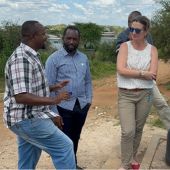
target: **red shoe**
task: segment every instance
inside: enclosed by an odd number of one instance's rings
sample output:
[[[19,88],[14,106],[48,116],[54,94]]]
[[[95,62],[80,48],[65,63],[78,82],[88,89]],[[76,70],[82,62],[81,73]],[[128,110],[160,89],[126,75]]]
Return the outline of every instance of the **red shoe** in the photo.
[[[139,170],[140,166],[140,164],[136,162],[137,163],[131,163],[131,168],[134,170]]]

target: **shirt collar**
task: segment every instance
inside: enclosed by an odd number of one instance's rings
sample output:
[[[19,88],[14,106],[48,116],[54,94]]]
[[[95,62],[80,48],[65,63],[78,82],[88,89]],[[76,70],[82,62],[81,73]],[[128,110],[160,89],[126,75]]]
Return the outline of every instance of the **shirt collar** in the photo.
[[[61,49],[61,51],[64,56],[68,56],[67,55],[69,56],[69,54],[64,48],[63,46]],[[78,54],[79,52],[77,49],[76,52],[74,55],[74,56]]]
[[[24,47],[24,50],[29,52],[30,53],[31,53],[35,56],[39,56],[39,53],[38,53],[33,49],[27,45],[23,43],[20,43],[20,45],[23,49]]]

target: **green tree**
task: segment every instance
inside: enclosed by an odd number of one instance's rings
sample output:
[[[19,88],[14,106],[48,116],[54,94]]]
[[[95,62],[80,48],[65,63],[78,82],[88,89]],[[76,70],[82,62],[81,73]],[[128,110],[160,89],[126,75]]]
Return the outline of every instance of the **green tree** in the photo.
[[[97,49],[95,53],[95,56],[97,60],[105,62],[109,62],[116,63],[116,54],[115,43],[109,43],[103,42],[105,43],[100,44]]]
[[[101,37],[101,36],[103,29],[101,26],[97,25],[94,23],[75,23],[75,24],[79,29],[81,33],[81,44],[86,48],[91,48],[96,49],[96,48],[98,45],[100,41]]]
[[[170,1],[168,0],[157,1],[162,7],[161,9],[155,12],[155,14],[151,20],[151,24],[152,26],[151,31],[153,38],[155,46],[158,48],[159,53],[159,57],[165,60],[165,61],[169,59],[170,59]]]
[[[10,55],[13,50],[17,47],[20,41],[20,26],[19,26],[16,24],[11,22],[5,21],[3,22],[2,23],[2,27],[0,29],[0,35],[1,33],[0,40],[0,53],[6,55]]]
[[[58,36],[58,37],[62,37],[63,32],[66,26],[65,24],[61,24],[57,25],[50,25],[46,26],[47,32],[48,34],[52,34]]]
[[[17,47],[20,41],[20,26],[14,23],[6,21],[2,22],[2,27],[0,27],[0,76],[3,76],[4,74],[4,67],[7,60],[12,53],[15,48]]]

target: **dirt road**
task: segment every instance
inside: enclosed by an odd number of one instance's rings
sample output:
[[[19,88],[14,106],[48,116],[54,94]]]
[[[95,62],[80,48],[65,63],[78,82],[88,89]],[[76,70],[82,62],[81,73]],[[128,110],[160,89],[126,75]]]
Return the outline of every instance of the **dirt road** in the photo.
[[[78,164],[82,167],[89,169],[103,169],[118,168],[120,163],[120,128],[119,121],[117,115],[117,93],[116,80],[114,76],[110,76],[110,77],[99,80],[93,82],[94,90],[94,97],[92,106],[89,112],[85,126],[84,126],[80,141],[78,153]],[[4,127],[2,120],[2,114],[0,116],[0,168],[5,169],[17,169],[17,150],[16,137],[9,130]],[[170,98],[170,92],[166,90],[162,83],[168,82],[170,79],[170,64],[166,64],[160,61],[159,68],[158,79],[158,83],[162,92],[167,95],[166,97]],[[161,129],[152,127],[146,124],[143,137],[139,151],[139,158],[141,158],[146,149],[148,143],[152,135],[158,133],[166,134],[166,131]],[[49,156],[45,153],[43,153],[39,162],[37,168],[44,169],[54,169]],[[0,109],[2,113],[2,103],[0,103]]]

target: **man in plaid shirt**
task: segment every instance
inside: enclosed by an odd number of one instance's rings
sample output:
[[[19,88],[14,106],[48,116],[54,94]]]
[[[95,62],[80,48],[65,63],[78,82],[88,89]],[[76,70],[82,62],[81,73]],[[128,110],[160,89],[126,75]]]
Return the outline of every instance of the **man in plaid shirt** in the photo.
[[[55,85],[48,87],[46,79],[44,75],[44,68],[40,61],[37,51],[42,48],[44,48],[44,43],[47,39],[46,33],[44,28],[38,21],[26,21],[22,26],[21,32],[22,36],[22,41],[19,47],[15,50],[6,63],[5,72],[5,76],[6,84],[4,98],[4,114],[3,116],[6,126],[16,134],[18,138],[18,152],[19,156],[18,165],[18,169],[35,169],[42,150],[48,153],[51,157],[54,165],[56,169],[75,169],[75,161],[73,149],[73,144],[71,140],[56,126],[60,117],[49,109],[49,105],[59,104],[62,100],[66,100],[70,97],[68,92],[62,92],[57,96],[52,98],[48,96],[50,91],[55,91],[65,86],[68,82],[67,80]]]

